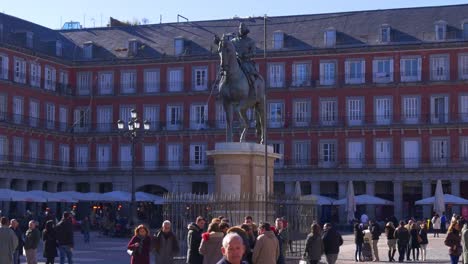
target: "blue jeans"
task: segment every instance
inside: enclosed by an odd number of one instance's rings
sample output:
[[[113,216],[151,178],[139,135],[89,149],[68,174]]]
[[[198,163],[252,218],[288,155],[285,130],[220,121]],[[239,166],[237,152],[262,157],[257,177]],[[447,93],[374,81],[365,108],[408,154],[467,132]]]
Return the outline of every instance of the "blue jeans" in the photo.
[[[356,247],[355,254],[355,260],[357,261],[362,259],[362,243],[355,243]]]
[[[90,241],[90,233],[85,231],[83,233],[84,238],[84,242],[87,243],[91,242]]]
[[[65,264],[65,258],[66,256],[68,260],[68,264],[73,264],[72,258],[72,254],[71,247],[65,245],[61,245],[59,246],[60,260],[60,264]]]
[[[452,264],[457,264],[459,261],[460,256],[456,256],[450,255],[451,263]]]
[[[13,254],[13,264],[20,264],[20,250],[15,250]]]

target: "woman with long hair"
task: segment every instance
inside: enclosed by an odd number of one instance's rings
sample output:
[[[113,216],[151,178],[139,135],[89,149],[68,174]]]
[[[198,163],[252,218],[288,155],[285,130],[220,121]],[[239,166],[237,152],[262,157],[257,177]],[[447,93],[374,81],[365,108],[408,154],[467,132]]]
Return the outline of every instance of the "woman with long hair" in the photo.
[[[395,228],[393,222],[388,222],[385,227],[385,233],[387,238],[388,252],[389,261],[391,262],[395,261],[394,256],[396,252],[396,239],[394,235],[395,231]]]
[[[143,225],[139,225],[134,231],[134,235],[131,239],[127,246],[128,251],[131,256],[131,264],[150,264],[150,253],[151,239],[149,235],[149,231],[147,227]]]
[[[46,223],[45,227],[42,234],[42,239],[44,242],[43,255],[45,259],[46,257],[46,264],[54,264],[55,258],[56,256],[57,258],[57,245],[58,247],[56,240],[55,224],[53,220],[48,220]]]
[[[444,240],[445,245],[449,247],[449,253],[451,261],[452,264],[457,264],[459,260],[459,258],[462,253],[461,238],[458,226],[458,221],[452,221],[448,229],[447,235],[445,241]]]
[[[409,247],[413,257],[413,261],[418,261],[419,259],[419,247],[420,247],[418,238],[419,236],[419,231],[416,223],[412,223],[409,230],[410,234],[410,247]]]
[[[423,223],[421,223],[419,232],[420,240],[421,257],[422,262],[423,261],[426,261],[426,249],[428,244],[427,229],[427,225]]]
[[[355,261],[361,261],[362,259],[362,247],[364,240],[363,226],[359,223],[355,223],[354,226],[354,239],[356,248],[355,251]]]

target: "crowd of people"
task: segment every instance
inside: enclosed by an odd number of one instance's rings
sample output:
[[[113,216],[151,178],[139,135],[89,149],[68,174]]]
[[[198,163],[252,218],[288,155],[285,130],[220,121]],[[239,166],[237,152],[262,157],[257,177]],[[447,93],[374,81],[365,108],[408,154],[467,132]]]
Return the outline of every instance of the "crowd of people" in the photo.
[[[0,264],[20,264],[20,256],[24,255],[28,264],[37,264],[37,252],[40,241],[44,241],[43,256],[46,260],[46,264],[54,264],[55,258],[60,255],[60,263],[64,264],[66,258],[69,264],[73,264],[72,257],[72,251],[74,246],[73,227],[70,213],[64,212],[61,220],[57,223],[51,219],[46,221],[42,229],[42,234],[38,223],[34,220],[30,220],[26,231],[22,232],[19,222],[16,218],[10,220],[6,217],[0,217]]]

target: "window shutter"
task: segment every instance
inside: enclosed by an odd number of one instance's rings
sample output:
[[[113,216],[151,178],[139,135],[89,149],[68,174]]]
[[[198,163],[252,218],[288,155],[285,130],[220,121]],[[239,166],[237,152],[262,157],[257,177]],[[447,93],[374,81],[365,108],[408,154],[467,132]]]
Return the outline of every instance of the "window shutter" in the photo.
[[[417,59],[418,63],[417,75],[418,79],[416,80],[421,81],[421,77],[422,67],[421,68],[422,63],[422,59],[420,58]]]
[[[393,82],[394,78],[394,61],[395,60],[391,59],[389,61],[389,69],[390,81]]]
[[[9,60],[8,56],[4,56],[3,58],[2,56],[2,66],[3,72],[1,73],[3,78],[4,79],[8,79],[8,60]]]
[[[349,61],[345,61],[345,77],[346,83],[348,83],[350,78],[350,63]]]
[[[365,60],[362,60],[361,63],[361,83],[365,83],[365,78],[366,74],[365,69]]]
[[[377,75],[378,69],[378,62],[377,60],[373,60],[372,69],[373,78],[372,78],[375,83]]]
[[[325,71],[324,66],[325,68],[324,63],[320,63],[320,78],[319,76],[320,84],[323,85],[324,83],[325,77],[324,75]]]

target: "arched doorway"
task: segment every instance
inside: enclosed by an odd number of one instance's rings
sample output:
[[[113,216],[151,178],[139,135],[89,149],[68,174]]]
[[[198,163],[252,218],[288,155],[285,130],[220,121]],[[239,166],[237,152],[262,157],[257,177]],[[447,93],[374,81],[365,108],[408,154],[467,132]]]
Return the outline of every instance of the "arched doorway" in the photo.
[[[155,204],[151,202],[137,202],[137,215],[140,220],[148,223],[152,227],[159,228],[165,219],[162,218],[163,214],[163,206],[160,204]],[[145,185],[137,188],[135,192],[143,192],[159,196],[162,196],[169,191],[162,186],[156,185]]]

